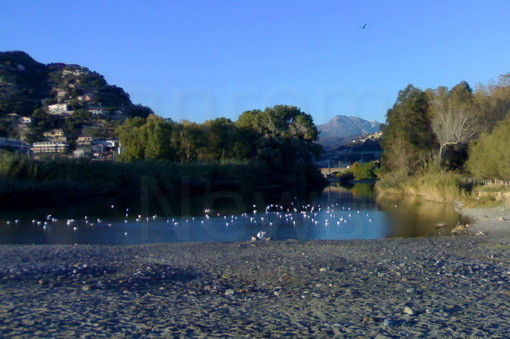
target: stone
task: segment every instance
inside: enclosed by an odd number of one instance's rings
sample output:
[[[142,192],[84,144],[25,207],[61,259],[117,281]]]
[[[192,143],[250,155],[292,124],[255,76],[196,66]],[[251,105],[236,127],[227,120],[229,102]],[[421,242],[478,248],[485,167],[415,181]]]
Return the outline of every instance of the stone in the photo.
[[[409,315],[413,315],[415,314],[412,308],[411,308],[407,306],[405,307],[404,307],[403,311],[404,313]]]
[[[224,294],[224,295],[229,296],[233,295],[235,292],[233,289],[227,289]]]
[[[386,328],[389,328],[394,326],[394,321],[392,319],[388,318],[384,320],[382,326]]]

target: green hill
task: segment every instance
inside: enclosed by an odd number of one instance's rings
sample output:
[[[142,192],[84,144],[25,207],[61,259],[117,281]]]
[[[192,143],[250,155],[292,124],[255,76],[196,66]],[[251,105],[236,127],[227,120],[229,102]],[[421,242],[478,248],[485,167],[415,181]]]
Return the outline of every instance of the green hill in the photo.
[[[117,123],[127,117],[136,116],[147,116],[153,111],[149,108],[139,105],[133,105],[128,94],[120,87],[108,84],[102,75],[80,65],[59,63],[44,64],[38,62],[25,52],[19,51],[0,52],[0,137],[20,138],[29,142],[40,140],[44,132],[54,128],[62,128],[68,138],[74,139],[84,131],[111,137],[111,133],[103,131],[112,131]],[[20,117],[30,117],[32,122],[21,126],[19,121]]]

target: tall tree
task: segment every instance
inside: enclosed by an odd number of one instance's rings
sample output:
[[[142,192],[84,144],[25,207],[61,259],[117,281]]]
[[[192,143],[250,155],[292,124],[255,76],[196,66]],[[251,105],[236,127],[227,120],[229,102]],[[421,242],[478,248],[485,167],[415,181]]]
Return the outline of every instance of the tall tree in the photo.
[[[141,132],[142,126],[146,123],[146,119],[139,117],[135,117],[126,120],[121,126],[117,127],[115,132],[119,139],[121,148],[122,149],[121,158],[124,160],[132,161],[133,160],[141,160],[145,158],[145,141]]]
[[[468,142],[479,135],[481,128],[478,112],[471,89],[465,81],[456,86],[450,91],[444,87],[440,87],[433,92],[432,105],[432,117],[431,126],[433,131],[437,138],[439,145],[439,153],[437,159],[438,163],[443,163],[445,147],[450,145],[467,147]]]
[[[510,74],[506,74],[499,76],[498,82],[493,82],[486,86],[479,86],[474,94],[475,101],[480,111],[480,125],[484,132],[490,132],[496,125],[510,114]]]
[[[148,116],[145,124],[140,128],[140,132],[145,141],[145,146],[144,159],[159,160],[165,159],[170,160],[174,160],[175,154],[175,150],[173,150],[171,146],[172,124],[153,114]]]
[[[481,179],[492,179],[497,178],[499,179],[510,180],[510,151],[510,138],[507,137],[510,135],[510,115],[495,128],[492,132],[483,134],[478,140],[472,140],[470,147],[469,158],[467,162],[467,167],[474,177]]]
[[[385,170],[406,175],[411,175],[424,168],[432,158],[432,152],[437,148],[437,140],[431,129],[430,122],[430,104],[426,93],[412,85],[408,85],[405,89],[399,92],[396,102],[386,115],[386,123],[382,128],[383,134],[381,142],[384,152],[382,160],[382,164]]]

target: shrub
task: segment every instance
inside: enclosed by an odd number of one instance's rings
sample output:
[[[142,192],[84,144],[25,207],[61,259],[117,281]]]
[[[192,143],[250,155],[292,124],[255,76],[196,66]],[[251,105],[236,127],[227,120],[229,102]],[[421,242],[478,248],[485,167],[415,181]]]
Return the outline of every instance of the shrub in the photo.
[[[482,135],[479,140],[475,141],[470,145],[469,156],[467,163],[467,167],[473,176],[479,179],[492,179],[496,178],[506,180],[510,180],[510,138],[507,137],[510,135],[510,115],[506,120],[502,121],[491,133]]]
[[[353,167],[352,171],[353,171],[354,178],[357,180],[371,179],[375,179],[377,178],[376,171],[378,168],[378,163],[374,161],[366,163],[356,163]]]

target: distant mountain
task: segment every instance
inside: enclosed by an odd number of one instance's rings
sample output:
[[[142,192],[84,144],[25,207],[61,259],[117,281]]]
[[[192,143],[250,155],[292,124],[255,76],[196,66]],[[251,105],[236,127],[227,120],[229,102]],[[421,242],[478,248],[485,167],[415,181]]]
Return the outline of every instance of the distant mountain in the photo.
[[[337,115],[328,122],[317,126],[320,133],[319,138],[319,143],[328,148],[336,147],[348,143],[361,136],[371,134],[380,131],[380,123],[376,121],[370,121],[355,117],[342,115]]]

